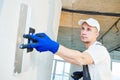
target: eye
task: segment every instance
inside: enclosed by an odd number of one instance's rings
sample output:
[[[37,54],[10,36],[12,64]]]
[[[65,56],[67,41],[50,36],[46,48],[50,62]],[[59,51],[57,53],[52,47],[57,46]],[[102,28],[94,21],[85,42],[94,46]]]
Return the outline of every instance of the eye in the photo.
[[[84,27],[82,27],[81,30],[84,30]]]
[[[87,31],[91,31],[91,29],[89,28],[87,28]]]

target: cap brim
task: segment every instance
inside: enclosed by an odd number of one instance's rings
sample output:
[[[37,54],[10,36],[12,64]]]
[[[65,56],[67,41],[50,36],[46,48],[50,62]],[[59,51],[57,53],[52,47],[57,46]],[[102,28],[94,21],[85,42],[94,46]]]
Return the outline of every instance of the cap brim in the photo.
[[[85,22],[87,21],[85,20],[79,20],[78,23],[78,25],[81,25]]]

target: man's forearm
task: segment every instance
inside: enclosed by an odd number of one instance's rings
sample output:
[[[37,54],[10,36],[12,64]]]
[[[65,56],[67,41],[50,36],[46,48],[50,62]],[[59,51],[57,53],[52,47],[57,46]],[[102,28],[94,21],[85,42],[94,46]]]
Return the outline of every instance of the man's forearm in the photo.
[[[57,53],[55,54],[61,57],[68,62],[75,64],[80,65],[92,64],[93,63],[93,59],[92,58],[88,53],[83,53],[79,51],[67,48],[61,45],[60,46]]]
[[[79,65],[81,65],[81,63],[79,62],[83,62],[79,60],[83,59],[79,57],[82,57],[81,53],[82,55],[82,53],[76,50],[73,50],[65,47],[61,45],[60,46],[57,53],[55,54],[61,57],[68,62]]]

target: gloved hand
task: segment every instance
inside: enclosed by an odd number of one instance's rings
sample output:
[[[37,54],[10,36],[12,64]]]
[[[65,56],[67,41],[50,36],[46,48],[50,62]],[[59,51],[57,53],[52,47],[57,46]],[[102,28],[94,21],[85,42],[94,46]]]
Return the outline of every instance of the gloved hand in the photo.
[[[56,42],[51,39],[44,33],[38,33],[36,34],[27,34],[23,35],[23,37],[29,39],[33,41],[33,43],[25,44],[23,45],[27,48],[35,48],[37,51],[42,52],[47,51],[51,51],[52,53],[56,53],[57,52],[59,47],[59,43]]]
[[[82,76],[83,78],[83,72],[81,71],[76,71],[72,73],[74,74],[70,76],[75,80],[79,80]]]

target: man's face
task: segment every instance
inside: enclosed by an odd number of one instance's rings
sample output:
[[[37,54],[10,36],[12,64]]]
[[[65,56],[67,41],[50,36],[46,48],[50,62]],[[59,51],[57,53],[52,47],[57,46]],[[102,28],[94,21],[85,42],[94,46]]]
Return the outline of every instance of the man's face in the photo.
[[[97,36],[98,38],[99,33],[96,28],[89,25],[85,22],[82,24],[81,31],[81,36],[80,34],[81,39],[84,43],[88,43],[91,42],[96,41]]]

